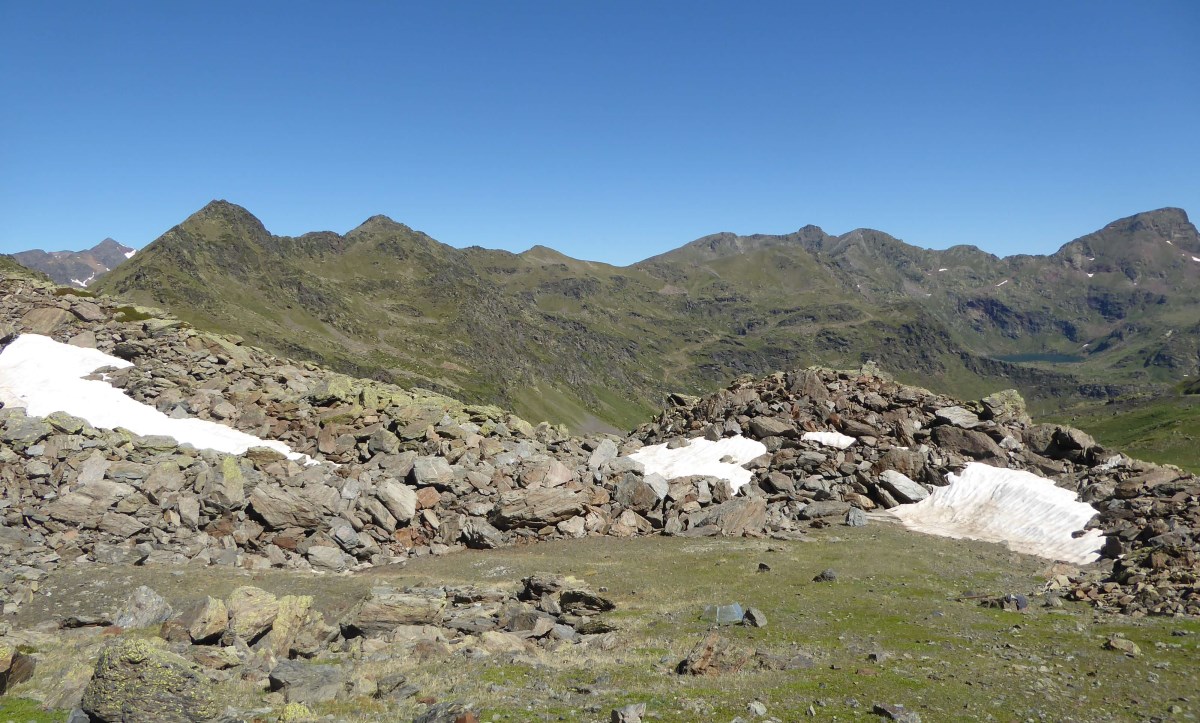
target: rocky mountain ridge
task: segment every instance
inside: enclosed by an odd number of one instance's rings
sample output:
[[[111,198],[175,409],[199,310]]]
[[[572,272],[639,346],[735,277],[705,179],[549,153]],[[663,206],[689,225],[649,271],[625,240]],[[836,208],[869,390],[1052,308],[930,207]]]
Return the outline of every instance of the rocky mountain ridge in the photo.
[[[91,248],[80,251],[63,251],[49,252],[38,249],[23,251],[12,255],[17,262],[26,267],[44,273],[57,283],[82,288],[86,288],[110,271],[131,258],[136,253],[134,249],[118,242],[111,238],[107,238]]]
[[[245,209],[223,201],[212,203],[164,235],[99,285],[100,290],[166,308],[200,327],[237,334],[277,353],[315,360],[350,374],[424,386],[473,401],[502,404],[532,418],[566,423],[576,430],[617,429],[634,425],[657,405],[664,388],[704,393],[734,375],[816,364],[851,367],[873,359],[913,383],[969,394],[999,386],[1016,386],[1041,410],[1138,391],[1165,392],[1187,375],[1200,374],[1200,329],[1187,311],[1198,306],[1200,237],[1181,209],[1163,209],[1129,217],[1065,245],[1053,255],[998,258],[969,246],[934,251],[913,247],[878,231],[858,230],[834,237],[811,225],[786,236],[713,235],[626,268],[578,261],[544,248],[516,254],[477,248],[455,249],[380,215],[343,235],[323,231],[292,238],[274,236]]]

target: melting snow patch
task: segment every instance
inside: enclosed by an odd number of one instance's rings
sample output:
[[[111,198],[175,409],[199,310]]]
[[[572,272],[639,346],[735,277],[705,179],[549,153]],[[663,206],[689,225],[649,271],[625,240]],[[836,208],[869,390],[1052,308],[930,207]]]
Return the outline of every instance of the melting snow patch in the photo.
[[[142,436],[165,435],[198,448],[211,449],[232,454],[244,454],[250,447],[265,446],[306,464],[314,462],[305,455],[294,452],[282,442],[262,439],[219,424],[198,419],[174,419],[125,395],[122,391],[102,381],[81,379],[102,367],[131,367],[131,363],[96,350],[71,346],[41,335],[23,334],[0,353],[0,402],[7,406],[24,407],[28,415],[44,417],[58,410],[85,419],[94,427],[107,429],[124,428]]]
[[[938,488],[927,498],[915,504],[899,506],[890,510],[908,529],[934,535],[1004,543],[1014,551],[1075,564],[1088,564],[1097,560],[1103,540],[1100,530],[1090,530],[1076,539],[1072,534],[1081,529],[1098,513],[1090,505],[1078,501],[1075,494],[1029,472],[997,468],[972,462],[959,475],[949,474],[950,485]]]
[[[735,492],[751,481],[752,472],[740,466],[768,452],[766,446],[760,442],[741,436],[734,436],[714,442],[701,438],[692,439],[687,446],[671,449],[665,444],[646,446],[628,457],[642,464],[646,475],[657,473],[668,479],[696,475],[714,476],[729,481]],[[733,462],[721,462],[725,456],[731,457]]]
[[[1087,273],[1088,278],[1090,278],[1094,277],[1095,274],[1093,273]]]
[[[1200,262],[1200,257],[1192,256],[1191,258],[1193,261]]]
[[[939,268],[938,271],[940,272],[944,272],[948,270],[947,268]]]
[[[136,253],[136,249],[131,249],[131,250],[125,253],[124,255],[126,259],[132,258]]]
[[[840,449],[845,449],[856,443],[857,439],[837,432],[807,432],[802,435],[802,440],[807,441],[812,441],[825,446],[834,447]]]
[[[1009,282],[1008,278],[996,285],[997,288],[1009,283]]]

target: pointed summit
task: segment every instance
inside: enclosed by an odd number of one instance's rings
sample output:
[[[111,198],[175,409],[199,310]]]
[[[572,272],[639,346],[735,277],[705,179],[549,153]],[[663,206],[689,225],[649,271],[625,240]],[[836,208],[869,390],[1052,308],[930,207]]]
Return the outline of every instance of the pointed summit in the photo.
[[[411,233],[412,229],[404,224],[398,222],[386,215],[382,214],[376,214],[367,219],[346,234],[348,236],[360,233],[369,233],[392,232],[402,231]]]

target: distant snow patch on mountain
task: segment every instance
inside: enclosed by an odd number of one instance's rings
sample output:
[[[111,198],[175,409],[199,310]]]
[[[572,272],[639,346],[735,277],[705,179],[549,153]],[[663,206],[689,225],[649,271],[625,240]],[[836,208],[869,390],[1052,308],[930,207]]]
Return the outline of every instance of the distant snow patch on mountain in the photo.
[[[0,353],[0,400],[5,406],[24,407],[28,415],[43,417],[59,411],[85,419],[94,427],[107,429],[124,428],[142,436],[164,435],[198,448],[211,449],[232,454],[242,454],[252,447],[269,447],[299,462],[314,463],[307,456],[294,452],[283,442],[262,439],[220,424],[198,419],[174,419],[125,395],[122,391],[102,381],[81,378],[103,367],[125,368],[133,365],[129,362],[94,349],[71,346],[41,335],[25,334],[20,336]]]
[[[1078,501],[1075,493],[1057,486],[1051,481],[1025,471],[997,468],[978,463],[970,463],[961,474],[947,476],[951,484],[936,489],[922,502],[892,508],[889,512],[900,519],[907,529],[934,535],[1004,543],[1010,550],[1075,564],[1088,564],[1097,560],[1104,539],[1101,531],[1093,529],[1074,537],[1098,512],[1090,505]]]

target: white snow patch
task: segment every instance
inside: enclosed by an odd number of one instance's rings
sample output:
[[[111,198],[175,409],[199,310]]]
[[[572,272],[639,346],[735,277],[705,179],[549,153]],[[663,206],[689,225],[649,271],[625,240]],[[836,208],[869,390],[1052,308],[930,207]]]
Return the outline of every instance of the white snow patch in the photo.
[[[102,367],[131,367],[131,363],[94,349],[69,346],[42,335],[22,334],[0,353],[0,401],[6,406],[24,407],[28,415],[43,417],[58,411],[86,419],[93,427],[109,429],[121,427],[141,436],[165,435],[198,448],[211,449],[232,454],[244,454],[250,447],[265,446],[306,464],[316,463],[305,455],[294,452],[282,442],[262,439],[216,423],[198,419],[174,419],[125,395],[122,391],[102,381],[81,379]]]
[[[733,436],[715,442],[701,438],[692,439],[687,446],[669,450],[666,444],[650,445],[630,454],[629,458],[641,463],[645,474],[657,473],[668,479],[696,475],[713,476],[729,481],[735,492],[752,480],[752,472],[740,466],[768,452],[766,446],[760,442],[741,436]],[[719,461],[727,455],[733,459],[732,463]]]
[[[824,446],[834,447],[840,449],[845,449],[856,443],[856,438],[836,432],[807,432],[802,435],[802,440],[815,442]]]
[[[1011,550],[1075,564],[1088,564],[1098,559],[1104,536],[1099,530],[1090,530],[1075,539],[1071,534],[1081,529],[1098,513],[1090,505],[1078,501],[1075,493],[1057,486],[1051,481],[1025,471],[996,468],[978,463],[971,463],[958,475],[948,474],[949,486],[936,488],[926,500],[888,510],[909,529],[929,534],[1004,543]]]
[[[948,270],[947,268],[939,268],[938,271],[940,272],[944,272]]]
[[[1167,244],[1172,245],[1174,244],[1168,239],[1166,241]]]
[[[94,280],[96,276],[95,271],[86,279],[81,281],[77,279],[72,278],[70,282],[84,288]]]
[[[1093,273],[1087,273],[1088,278],[1090,278],[1094,277],[1095,274]]]
[[[136,249],[132,249],[127,252],[124,255],[126,259],[132,258],[136,253]]]
[[[1200,257],[1192,256],[1191,259],[1196,262],[1200,262]]]
[[[1006,279],[996,285],[997,288],[1009,283],[1010,279]]]
[[[1095,261],[1095,257],[1087,257],[1087,260],[1090,261]]]

